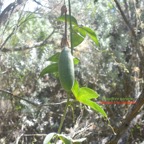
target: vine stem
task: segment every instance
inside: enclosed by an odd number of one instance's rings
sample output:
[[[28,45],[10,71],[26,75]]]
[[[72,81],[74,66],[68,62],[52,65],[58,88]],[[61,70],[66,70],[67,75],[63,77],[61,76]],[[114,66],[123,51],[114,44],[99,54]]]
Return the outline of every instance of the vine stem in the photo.
[[[68,93],[68,97],[66,105],[64,111],[64,113],[61,119],[60,125],[58,130],[58,134],[60,134],[62,128],[66,115],[67,109],[69,105],[70,93]]]
[[[70,36],[71,48],[71,52],[73,56],[73,44],[72,31],[72,26],[71,13],[71,4],[70,0],[68,0],[69,9],[70,23]]]
[[[64,111],[64,113],[61,119],[60,125],[58,129],[58,134],[62,133],[61,132],[62,127],[66,116],[67,109],[69,105],[70,101],[70,93],[68,93],[68,97],[66,105]],[[55,144],[57,142],[58,138],[58,136],[55,140]]]

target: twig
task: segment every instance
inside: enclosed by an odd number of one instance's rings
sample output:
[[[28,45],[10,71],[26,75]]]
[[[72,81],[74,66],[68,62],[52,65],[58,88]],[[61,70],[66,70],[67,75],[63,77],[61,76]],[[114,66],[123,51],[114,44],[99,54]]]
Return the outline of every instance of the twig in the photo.
[[[9,15],[10,17],[16,7],[16,4],[18,3],[14,2],[12,3],[11,3],[4,9],[0,15],[0,25],[6,22],[9,17]]]
[[[2,44],[0,48],[2,50],[4,46],[7,42],[12,36],[15,32],[16,30],[19,26],[18,24],[22,16],[23,10],[24,12],[25,4],[22,11],[20,14],[18,21],[16,25],[12,30],[12,31],[5,40]],[[12,4],[15,4],[15,7],[13,6],[14,7],[13,10],[17,5],[15,2]],[[5,27],[5,29],[4,32],[6,29]],[[21,4],[21,3],[20,2],[20,4]],[[11,13],[12,13],[12,12],[11,11]],[[9,23],[9,22],[8,21],[8,23]],[[8,25],[8,24],[7,23],[7,25]]]
[[[40,137],[43,136],[47,136],[47,134],[25,134],[22,136],[27,137],[40,136]]]
[[[16,27],[14,27],[12,31],[5,40],[2,44],[0,48],[2,51],[3,49],[3,47],[11,37],[14,33],[16,29]]]
[[[62,102],[56,103],[52,103],[41,105],[44,106],[48,106],[53,105],[53,106],[57,105],[61,105],[62,104],[67,103],[67,100],[63,100]],[[78,102],[76,100],[70,99],[69,98],[69,102]]]
[[[6,93],[10,95],[14,98],[17,98],[25,101],[35,106],[39,106],[39,105],[26,99],[19,96],[13,95],[13,93],[11,93],[11,92],[6,90],[0,89],[0,91]]]
[[[47,44],[47,40],[54,34],[55,30],[56,29],[54,29],[47,38],[43,41],[37,43],[32,46],[26,46],[15,48],[11,50],[12,49],[6,48],[4,48],[0,51],[5,52],[11,52],[13,50],[14,51],[20,51],[34,48],[42,46]],[[13,35],[13,32],[12,33]],[[10,35],[9,36],[10,38]]]
[[[60,125],[58,129],[58,134],[62,133],[61,132],[62,127],[66,116],[67,111],[70,101],[69,102],[70,98],[70,93],[66,93],[68,94],[67,102],[64,110],[64,113],[61,119]],[[58,138],[56,138],[55,140],[55,144],[57,142]]]
[[[61,119],[60,126],[59,125],[58,133],[60,133],[63,125],[64,120],[66,116],[67,109],[69,105],[70,94],[68,92],[68,96],[66,105],[64,111],[64,113]]]
[[[134,30],[131,26],[124,13],[123,10],[122,10],[120,5],[118,1],[116,0],[114,0],[116,4],[116,5],[120,12],[127,26],[130,30],[132,34],[133,37],[136,37]]]
[[[43,7],[51,9],[49,8],[51,7],[48,7],[44,5],[42,5],[39,1],[35,0],[33,0],[34,2]]]
[[[63,102],[56,103],[42,104],[38,104],[26,99],[19,96],[13,95],[13,93],[11,93],[11,92],[6,90],[0,89],[0,91],[6,93],[10,95],[14,98],[18,98],[19,99],[27,102],[37,107],[50,106],[54,106],[63,104],[67,103],[67,100],[61,101]],[[75,100],[71,99],[69,99],[69,102],[75,102]]]
[[[5,23],[14,12],[18,11],[18,6],[19,8],[21,4],[27,1],[28,0],[17,0],[17,3],[16,1],[11,3],[4,9],[0,15],[0,25],[2,24],[6,24]]]

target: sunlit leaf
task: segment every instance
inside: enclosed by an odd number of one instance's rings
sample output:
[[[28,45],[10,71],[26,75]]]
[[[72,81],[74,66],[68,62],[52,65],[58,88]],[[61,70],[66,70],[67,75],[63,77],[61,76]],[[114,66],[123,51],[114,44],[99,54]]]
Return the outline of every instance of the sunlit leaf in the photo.
[[[76,25],[77,26],[73,26],[73,31],[78,32],[76,33],[80,33],[81,36],[85,37],[87,33],[83,28],[83,27]]]
[[[70,137],[63,134],[51,133],[49,134],[45,137],[45,138],[43,142],[43,144],[50,144],[50,141],[56,136],[60,138],[64,144],[70,144],[75,143],[79,144],[87,139],[85,138],[77,139],[73,139]]]
[[[79,86],[78,81],[75,80],[74,84],[72,88],[72,91],[75,97],[77,98],[79,90]]]
[[[107,117],[106,113],[105,112],[102,107],[97,104],[95,104],[97,103],[93,101],[90,99],[97,98],[98,98],[98,94],[93,90],[89,88],[85,87],[83,87],[79,88],[79,85],[77,81],[76,80],[72,89],[72,91],[76,99],[80,102],[90,107],[94,110],[98,112],[105,117]]]
[[[73,60],[75,65],[76,65],[81,61],[77,58],[74,58]]]
[[[99,41],[97,37],[95,32],[91,29],[87,27],[81,27],[82,29],[86,31],[90,38],[94,41],[97,46],[99,46]]]
[[[64,144],[71,144],[72,142],[72,140],[64,135],[59,135],[59,137],[62,141]]]
[[[98,94],[93,90],[89,88],[85,87],[81,87],[79,90],[79,98],[82,97],[86,98],[87,99],[98,98]]]
[[[58,63],[54,63],[54,64],[49,65],[45,68],[44,68],[40,74],[41,77],[48,73],[51,73],[58,72]]]
[[[107,117],[107,115],[101,106],[97,104],[97,103],[85,98],[86,97],[80,97],[79,100],[80,102],[86,105],[91,107],[92,109],[98,112],[104,116],[105,117]]]
[[[82,43],[85,37],[86,37],[86,34],[85,29],[84,31],[81,27],[77,26],[73,26],[72,39],[73,47],[75,47]]]
[[[74,25],[78,25],[77,21],[75,17],[71,16],[71,20],[72,24]],[[64,15],[59,17],[58,16],[57,20],[65,22],[65,16]],[[67,22],[70,22],[70,16],[68,14],[67,17]]]
[[[72,33],[72,39],[73,47],[75,47],[82,43],[85,37],[84,38],[81,34],[74,31]]]
[[[79,144],[86,140],[86,138],[77,139],[73,139],[70,137],[63,134],[57,134],[58,137],[62,140],[64,144],[70,144],[75,143]]]
[[[43,144],[50,144],[50,142],[52,139],[56,134],[57,133],[52,133],[48,134],[45,138],[43,142]]]

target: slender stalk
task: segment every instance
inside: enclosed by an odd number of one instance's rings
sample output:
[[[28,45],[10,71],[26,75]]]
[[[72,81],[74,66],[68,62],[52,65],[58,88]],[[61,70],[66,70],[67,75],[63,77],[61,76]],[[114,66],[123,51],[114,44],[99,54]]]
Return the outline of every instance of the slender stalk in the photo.
[[[71,13],[71,5],[70,0],[68,0],[69,7],[69,11],[70,21],[70,36],[71,48],[71,52],[73,56],[73,44],[72,31],[72,26]]]
[[[61,119],[60,125],[58,131],[58,133],[60,133],[65,119],[66,115],[67,109],[69,105],[70,93],[68,93],[68,97],[66,105],[64,111],[64,113]]]
[[[65,45],[67,45],[67,10],[65,13]],[[65,5],[65,0],[64,3]]]
[[[68,93],[68,97],[66,105],[64,111],[64,113],[61,119],[60,125],[58,130],[58,134],[62,133],[61,132],[62,127],[66,116],[67,109],[69,105],[70,101],[70,93]],[[55,140],[55,144],[57,142],[58,138],[58,136]]]

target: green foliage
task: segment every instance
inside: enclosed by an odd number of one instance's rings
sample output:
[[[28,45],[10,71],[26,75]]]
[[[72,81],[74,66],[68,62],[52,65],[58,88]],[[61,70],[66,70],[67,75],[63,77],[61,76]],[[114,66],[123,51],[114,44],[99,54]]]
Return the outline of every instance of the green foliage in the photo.
[[[58,63],[54,63],[49,65],[41,71],[40,75],[41,77],[45,75],[45,74],[58,72]]]
[[[75,64],[80,64],[75,67],[76,78],[79,82],[81,86],[75,84],[72,91],[75,98],[71,97],[70,102],[73,112],[73,119],[71,115],[70,107],[67,111],[68,112],[62,133],[66,133],[77,132],[76,138],[87,137],[88,139],[87,143],[91,143],[94,138],[101,143],[104,137],[109,137],[111,133],[105,123],[97,113],[101,114],[102,116],[107,117],[105,114],[108,110],[108,116],[112,126],[116,127],[120,125],[123,117],[126,117],[126,112],[132,105],[110,105],[106,107],[104,112],[98,104],[104,97],[107,99],[112,97],[116,98],[133,97],[140,95],[143,81],[143,61],[139,56],[137,49],[143,55],[143,25],[144,21],[143,2],[139,0],[135,3],[134,1],[118,1],[128,21],[137,34],[136,39],[133,39],[128,28],[116,6],[114,1],[93,0],[86,1],[86,0],[75,1],[77,0],[71,0],[72,12],[72,34],[74,50],[73,53],[77,57],[73,59]],[[66,94],[61,91],[59,83],[54,79],[53,75],[58,77],[58,64],[60,52],[59,53],[60,41],[62,36],[65,16],[57,18],[60,14],[60,7],[62,3],[59,1],[38,1],[43,5],[37,4],[35,11],[32,6],[29,10],[22,7],[30,4],[26,2],[18,8],[9,13],[5,12],[5,15],[1,16],[0,43],[1,47],[0,64],[0,83],[1,89],[0,93],[1,97],[0,102],[0,136],[1,134],[0,143],[10,143],[18,138],[12,135],[21,131],[21,127],[24,127],[24,133],[50,133],[58,129],[60,118],[63,113],[66,99]],[[138,123],[140,127],[139,131],[132,131],[126,143],[139,143],[143,141],[142,129],[143,125],[141,117]],[[87,121],[92,123],[97,126],[94,130],[88,127],[83,133],[77,133],[82,130]],[[18,143],[33,143],[34,139],[25,135],[26,139],[22,136]],[[86,111],[87,106],[97,112],[92,114]],[[43,137],[34,136],[38,143],[42,143]],[[59,137],[61,140],[70,142],[69,137],[64,135],[69,138]],[[68,27],[71,17],[67,14]],[[85,114],[79,120],[80,111]],[[10,102],[7,104],[5,100],[7,98]],[[44,77],[39,79],[39,74]],[[81,104],[85,105],[83,111],[83,105],[80,108]],[[34,107],[30,102],[35,103]],[[54,29],[54,33],[50,34]],[[99,136],[98,132],[102,132]],[[26,102],[21,99],[26,99]],[[6,6],[5,2],[2,3]],[[49,75],[43,75],[51,73]],[[87,37],[88,39],[84,41]]]
[[[48,57],[48,61],[54,62],[58,62],[60,54],[60,52],[58,52],[52,56],[49,58]]]
[[[94,43],[98,46],[99,46],[99,42],[97,37],[94,31],[91,29],[87,27],[81,26],[73,26],[72,36],[73,38],[73,46],[75,47],[82,43],[86,36],[87,34],[89,36]]]
[[[82,43],[86,36],[87,34],[93,42],[98,46],[99,46],[99,42],[97,37],[94,31],[88,27],[83,26],[79,26],[77,23],[76,17],[75,19],[72,15],[71,17],[72,25],[73,25],[72,28],[72,40],[73,38],[72,44],[73,42],[73,47],[75,47]],[[65,21],[65,17],[63,16],[62,16],[57,19],[64,22]],[[67,16],[68,22],[70,21],[70,17],[68,14]]]
[[[107,117],[107,115],[103,109],[102,107],[97,104],[95,104],[97,103],[93,101],[90,99],[98,98],[98,94],[94,91],[91,89],[86,87],[82,87],[80,88],[78,83],[76,80],[72,89],[72,91],[76,99],[80,102],[88,106],[89,106],[94,110],[98,112],[105,117]]]
[[[19,41],[18,35],[15,35],[11,37],[10,44],[13,46],[18,46],[16,45],[20,42]]]
[[[84,36],[79,33],[77,33],[74,29],[72,33],[73,42],[73,46],[76,47],[77,46],[81,43],[82,43],[86,35]]]
[[[95,43],[98,47],[99,46],[99,42],[97,37],[94,31],[88,27],[82,27],[82,28],[88,35]]]
[[[74,59],[73,57],[74,63],[75,65],[79,64],[80,60],[79,59],[74,57]]]
[[[71,21],[73,25],[78,25],[77,21],[75,17],[71,16]],[[59,21],[61,21],[65,22],[65,16],[63,16],[65,15],[61,16],[58,18],[56,19]],[[68,15],[66,15],[67,19],[67,22],[70,22],[70,16]]]
[[[81,144],[84,140],[85,142],[86,138],[77,139],[73,139],[68,136],[67,136],[63,134],[51,133],[47,135],[44,140],[43,144],[51,144],[51,142],[50,142],[53,138],[57,137],[65,144]]]

